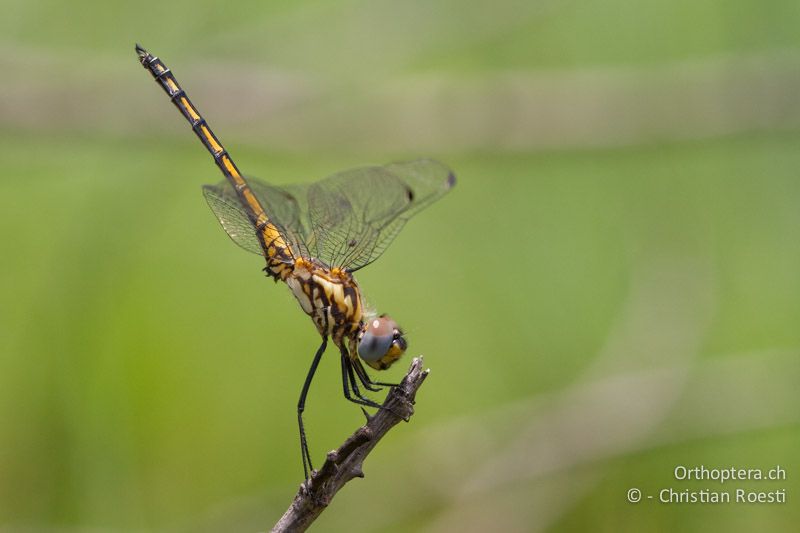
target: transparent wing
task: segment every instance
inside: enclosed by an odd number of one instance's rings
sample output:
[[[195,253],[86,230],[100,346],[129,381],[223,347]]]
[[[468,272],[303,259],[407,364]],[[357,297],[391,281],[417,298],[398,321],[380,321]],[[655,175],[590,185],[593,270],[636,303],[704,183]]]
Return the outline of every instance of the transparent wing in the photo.
[[[295,257],[310,257],[306,244],[308,229],[305,222],[306,218],[304,214],[307,210],[305,186],[274,186],[255,178],[248,177],[247,181],[252,191],[261,204],[268,216],[281,232]]]
[[[332,267],[339,267],[354,271],[370,263],[382,254],[401,229],[407,220],[451,189],[455,183],[455,176],[449,168],[434,160],[422,159],[382,166],[356,168],[336,174],[315,183],[277,187],[253,178],[248,178],[251,189],[262,204],[267,214],[283,234],[296,255],[317,258]],[[233,189],[228,182],[224,181],[214,186],[204,186],[204,193],[209,204],[227,233],[235,242],[247,250],[261,254],[261,248],[254,230]]]
[[[216,216],[225,231],[234,242],[246,250],[263,256],[262,249],[254,228],[230,184],[226,181],[216,185],[203,185],[203,193],[208,204]]]
[[[254,178],[247,178],[248,183],[273,223],[277,226],[295,256],[309,256],[303,241],[305,232],[302,224],[300,202],[291,191],[292,187],[276,187]],[[232,240],[246,250],[263,256],[263,251],[255,229],[241,203],[232,185],[228,181],[224,180],[215,185],[204,185],[203,190],[204,196],[223,228]],[[304,191],[300,190],[300,194],[305,195]]]
[[[342,172],[308,186],[307,196],[308,208],[308,232],[306,242],[308,250],[327,264],[355,271],[378,258],[393,240],[408,219],[450,190],[455,185],[455,176],[448,167],[434,160],[423,159],[374,167],[364,167]]]

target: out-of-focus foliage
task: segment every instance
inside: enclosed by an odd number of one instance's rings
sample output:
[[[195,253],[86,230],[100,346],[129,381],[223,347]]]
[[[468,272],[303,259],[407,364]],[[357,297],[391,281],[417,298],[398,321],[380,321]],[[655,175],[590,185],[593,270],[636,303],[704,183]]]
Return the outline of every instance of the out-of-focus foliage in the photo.
[[[320,530],[376,531],[687,530],[792,530],[800,520],[795,498],[800,477],[800,362],[800,13],[795,2],[716,1],[700,2],[421,2],[6,2],[0,22],[0,240],[0,530],[120,530],[250,531],[267,529],[287,506],[302,476],[293,408],[319,337],[288,291],[263,277],[261,260],[234,247],[217,226],[199,191],[219,179],[211,160],[133,54],[136,40],[165,59],[245,172],[279,183],[313,180],[347,167],[422,156],[437,157],[456,169],[460,181],[453,193],[411,221],[384,257],[358,274],[370,304],[393,315],[409,333],[411,354],[424,353],[433,373],[418,397],[418,414],[386,439],[366,463],[367,479],[350,484],[317,523]],[[329,355],[320,366],[307,407],[312,452],[318,461],[364,419],[358,408],[341,399],[337,358]],[[657,497],[659,490],[787,489],[787,505],[627,503],[631,486]],[[777,482],[675,481],[675,465],[711,467],[786,468],[788,480]],[[406,365],[398,364],[385,378],[398,379]]]

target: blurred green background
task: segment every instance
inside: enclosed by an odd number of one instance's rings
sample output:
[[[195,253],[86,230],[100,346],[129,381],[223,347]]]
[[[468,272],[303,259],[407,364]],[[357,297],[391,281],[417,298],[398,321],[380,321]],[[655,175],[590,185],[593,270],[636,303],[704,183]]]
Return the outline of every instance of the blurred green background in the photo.
[[[455,191],[411,221],[385,255],[357,276],[371,305],[392,314],[409,331],[410,355],[424,354],[433,372],[418,396],[417,416],[391,433],[365,463],[366,478],[349,484],[315,525],[319,531],[795,530],[800,517],[800,239],[800,7],[796,1],[424,1],[254,2],[28,2],[0,1],[0,239],[0,531],[256,531],[268,529],[288,505],[302,477],[293,409],[319,336],[286,288],[264,279],[261,260],[231,245],[205,204],[199,187],[220,180],[209,156],[133,54],[136,41],[166,61],[244,171],[276,183],[310,181],[352,166],[427,156],[447,161],[460,177]],[[337,358],[328,353],[317,374],[306,411],[313,455],[318,461],[364,420],[358,408],[341,399]],[[787,489],[787,504],[683,505],[625,501],[632,486],[657,497],[659,489]],[[786,481],[719,483],[674,480],[675,466],[785,468]],[[400,379],[409,358],[381,378]]]

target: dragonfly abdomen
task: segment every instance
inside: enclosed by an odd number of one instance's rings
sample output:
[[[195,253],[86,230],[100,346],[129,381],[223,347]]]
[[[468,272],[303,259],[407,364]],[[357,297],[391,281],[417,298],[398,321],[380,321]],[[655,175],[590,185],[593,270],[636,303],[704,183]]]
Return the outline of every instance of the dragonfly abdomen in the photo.
[[[172,102],[186,119],[201,142],[213,157],[215,162],[233,188],[252,225],[257,228],[257,236],[260,242],[270,270],[274,273],[282,273],[281,279],[285,279],[285,268],[281,265],[291,261],[292,256],[283,235],[266,213],[260,202],[253,193],[249,185],[238,169],[227,151],[181,87],[170,70],[164,65],[162,61],[137,45],[136,50],[142,66],[149,71],[156,81],[168,95]]]

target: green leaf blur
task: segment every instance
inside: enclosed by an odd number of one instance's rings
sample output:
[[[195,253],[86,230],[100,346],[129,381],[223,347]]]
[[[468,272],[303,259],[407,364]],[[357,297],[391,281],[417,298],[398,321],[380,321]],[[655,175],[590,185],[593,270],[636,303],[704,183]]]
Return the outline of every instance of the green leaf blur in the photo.
[[[791,503],[800,490],[800,358],[800,11],[792,1],[559,2],[355,1],[321,2],[72,2],[4,0],[0,23],[0,240],[0,531],[259,531],[269,529],[290,502],[302,475],[294,409],[319,336],[286,288],[264,277],[262,260],[233,246],[208,210],[199,188],[221,178],[186,124],[135,58],[135,41],[164,59],[244,172],[277,183],[311,181],[348,167],[431,156],[454,167],[460,180],[453,192],[410,222],[384,256],[357,275],[370,305],[395,317],[409,333],[409,355],[424,354],[432,373],[419,395],[414,420],[390,433],[365,464],[366,479],[348,485],[316,524],[319,531],[648,531],[791,531],[800,520],[797,504],[629,504],[625,493],[632,486],[657,497],[661,489],[786,490]],[[315,379],[307,407],[310,444],[317,463],[364,419],[359,409],[341,398],[337,358],[327,354]],[[672,473],[676,466],[786,468],[786,481],[678,481]],[[381,378],[399,380],[411,357]]]

